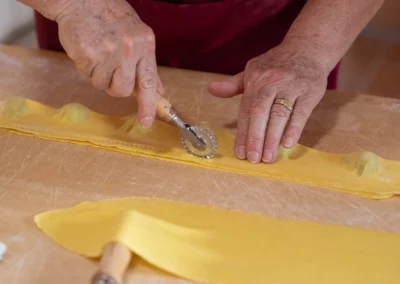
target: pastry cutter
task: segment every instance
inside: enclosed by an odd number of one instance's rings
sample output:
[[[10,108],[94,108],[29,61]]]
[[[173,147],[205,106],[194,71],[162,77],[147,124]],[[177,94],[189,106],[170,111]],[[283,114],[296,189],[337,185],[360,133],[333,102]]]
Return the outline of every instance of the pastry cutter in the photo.
[[[208,129],[204,127],[200,126],[192,126],[182,121],[177,112],[172,106],[169,101],[164,98],[158,94],[157,103],[157,115],[160,119],[177,127],[181,134],[181,141],[187,153],[200,158],[204,158],[208,159],[213,157],[216,153],[218,148],[217,140],[214,134]]]

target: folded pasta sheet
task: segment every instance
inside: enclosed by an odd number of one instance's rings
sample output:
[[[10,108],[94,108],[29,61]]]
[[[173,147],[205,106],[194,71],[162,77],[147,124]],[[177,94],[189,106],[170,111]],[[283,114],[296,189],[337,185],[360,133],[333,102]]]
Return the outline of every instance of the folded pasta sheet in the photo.
[[[185,152],[181,144],[179,130],[158,120],[150,129],[144,130],[140,128],[133,117],[109,117],[94,112],[80,104],[68,104],[58,109],[52,108],[31,100],[19,97],[15,97],[0,103],[0,129],[6,130],[42,138],[94,146],[127,154],[138,155],[220,170],[275,179],[338,190],[370,198],[386,198],[400,193],[400,162],[383,159],[375,154],[367,151],[362,151],[346,154],[338,154],[322,152],[300,145],[290,149],[280,147],[279,160],[276,164],[252,164],[247,161],[237,159],[234,153],[234,134],[224,129],[212,129],[216,134],[219,144],[219,151],[216,156],[211,159],[201,159],[190,155]]]
[[[400,235],[391,233],[301,221],[277,219],[252,213],[247,213],[162,199],[134,197],[130,198],[81,203],[75,207],[47,212],[35,216],[36,225],[56,242],[65,248],[86,257],[95,258],[99,257],[105,244],[111,241],[119,241],[126,245],[136,255],[163,270],[181,277],[202,283],[219,284],[346,284],[399,284],[399,275]]]

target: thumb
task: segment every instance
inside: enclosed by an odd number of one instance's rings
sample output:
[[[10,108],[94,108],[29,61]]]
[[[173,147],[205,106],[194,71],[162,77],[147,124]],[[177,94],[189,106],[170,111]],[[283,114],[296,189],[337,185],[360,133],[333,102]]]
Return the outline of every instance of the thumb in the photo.
[[[241,72],[225,80],[221,81],[219,81],[211,82],[208,87],[208,90],[213,96],[223,98],[229,98],[238,95],[242,94],[244,90],[244,79],[243,72]]]

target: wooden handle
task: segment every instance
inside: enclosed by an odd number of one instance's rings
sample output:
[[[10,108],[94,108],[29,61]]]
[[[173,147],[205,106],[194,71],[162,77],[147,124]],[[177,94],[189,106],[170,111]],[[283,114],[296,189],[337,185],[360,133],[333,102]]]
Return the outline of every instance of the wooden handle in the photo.
[[[169,112],[172,107],[171,103],[157,92],[157,96],[156,115],[161,118],[166,119],[167,121],[169,120],[168,116],[165,115],[169,113]],[[134,93],[133,93],[134,95],[136,94]]]
[[[122,283],[123,276],[131,260],[132,255],[130,250],[123,244],[118,242],[111,242],[106,245],[104,249],[100,264],[99,270],[97,271],[92,279],[92,284],[118,284]]]
[[[163,117],[166,113],[168,113],[172,106],[171,106],[170,102],[158,94],[157,95],[157,110],[156,112],[159,117]]]

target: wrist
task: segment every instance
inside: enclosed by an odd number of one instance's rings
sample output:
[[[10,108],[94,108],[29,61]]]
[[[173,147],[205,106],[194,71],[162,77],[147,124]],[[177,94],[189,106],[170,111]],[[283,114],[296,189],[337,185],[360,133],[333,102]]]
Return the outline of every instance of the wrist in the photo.
[[[323,45],[316,42],[306,37],[300,36],[286,36],[281,44],[284,46],[289,46],[293,49],[295,49],[299,52],[305,57],[309,60],[313,62],[321,68],[325,72],[323,73],[329,74],[335,67],[337,62],[336,56]]]
[[[56,21],[61,16],[72,11],[77,1],[73,0],[16,0],[36,10],[45,17],[51,20]]]

